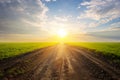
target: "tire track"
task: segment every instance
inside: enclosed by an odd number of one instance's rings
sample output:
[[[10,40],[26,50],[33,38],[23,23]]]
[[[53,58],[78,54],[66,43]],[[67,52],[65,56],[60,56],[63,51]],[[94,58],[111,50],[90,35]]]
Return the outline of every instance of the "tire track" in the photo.
[[[54,59],[53,64],[51,69],[52,71],[51,72],[51,76],[52,76],[51,80],[62,80],[62,72],[63,60],[63,56],[62,58],[59,54],[61,54],[61,52],[58,54],[59,48],[60,47],[58,47],[55,58]]]
[[[91,55],[89,55],[91,54],[85,51],[83,51],[80,49],[73,48],[74,52],[77,53],[81,54],[82,55],[90,61],[94,63],[95,65],[96,63],[95,67],[99,66],[101,69],[104,69],[100,72],[106,73],[104,71],[108,72],[106,74],[108,73],[111,77],[112,76],[113,79],[115,80],[119,80],[120,78],[120,74],[116,69],[104,62],[96,58]],[[89,63],[90,63],[90,62],[89,61]],[[103,76],[104,76],[104,75],[103,74]]]
[[[47,50],[43,53],[43,57],[42,55],[40,59],[37,59],[40,61],[36,61],[40,63],[38,64],[37,62],[36,67],[36,68],[32,70],[34,71],[30,71],[33,73],[30,73],[30,74],[25,80],[28,78],[30,78],[32,80],[41,80],[42,78],[42,77],[46,71],[48,67],[51,62],[51,59],[53,55],[53,50],[57,48],[53,47],[54,48],[51,48]],[[38,58],[39,58],[39,57],[38,56]],[[38,66],[37,67],[37,65],[38,65]]]
[[[69,50],[70,60],[73,70],[73,75],[72,73],[73,79],[71,80],[75,79],[76,80],[97,80],[92,76],[91,75],[91,71],[90,73],[87,67],[86,68],[86,63],[84,62],[87,62],[83,60],[83,56],[79,55],[77,54],[79,53],[75,53],[71,48]],[[90,66],[90,65],[89,64],[89,66]]]
[[[46,60],[46,62],[44,62],[43,66],[38,67],[41,68],[39,67],[43,68],[39,71],[37,70],[39,73],[35,76],[38,77],[34,80],[44,80],[45,77],[47,79],[47,77],[45,76],[50,76],[48,75],[47,74],[47,70],[49,70],[49,69],[52,64],[54,58],[55,52],[56,54],[56,49],[52,49],[52,51],[48,53],[50,53],[50,56],[49,54]],[[48,80],[49,80],[49,77],[48,78]]]

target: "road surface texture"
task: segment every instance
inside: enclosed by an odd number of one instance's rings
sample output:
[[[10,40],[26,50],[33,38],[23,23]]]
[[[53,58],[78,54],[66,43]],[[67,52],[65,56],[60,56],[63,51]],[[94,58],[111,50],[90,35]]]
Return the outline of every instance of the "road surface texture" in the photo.
[[[107,61],[106,61],[98,56],[97,56],[90,51],[80,48],[73,47],[65,44],[59,44],[54,46],[53,46],[37,50],[29,53],[13,58],[6,59],[2,61],[0,61],[0,69],[2,73],[4,73],[0,80],[120,80],[120,69],[118,68],[116,68],[107,63]]]

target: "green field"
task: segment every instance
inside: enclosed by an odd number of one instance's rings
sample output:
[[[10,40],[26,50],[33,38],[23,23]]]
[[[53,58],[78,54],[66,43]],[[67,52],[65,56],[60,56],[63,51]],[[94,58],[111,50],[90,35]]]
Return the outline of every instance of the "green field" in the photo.
[[[49,46],[56,44],[54,43],[50,42],[52,43],[48,42],[44,42],[42,43],[0,43],[0,60],[4,59],[5,58],[12,57],[18,55],[23,54],[27,52],[29,52],[35,50],[39,48],[41,48]]]
[[[105,55],[111,55],[112,54],[113,55],[120,56],[120,43],[118,42],[70,42],[72,43],[67,43],[71,45],[84,47],[89,49],[93,49],[97,52],[101,52]]]
[[[57,43],[45,42],[43,43],[0,43],[0,60],[5,58],[12,57],[18,55],[23,54],[27,52],[29,52],[35,50],[39,48],[41,48],[49,46],[56,44]],[[71,45],[84,47],[90,49],[95,50],[95,52],[101,52],[105,55],[115,55],[120,57],[120,43],[110,42],[70,42],[72,43],[67,43]]]

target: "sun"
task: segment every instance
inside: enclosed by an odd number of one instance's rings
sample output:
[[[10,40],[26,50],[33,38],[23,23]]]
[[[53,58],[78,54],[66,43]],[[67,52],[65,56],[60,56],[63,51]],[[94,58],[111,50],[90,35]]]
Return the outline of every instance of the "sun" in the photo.
[[[64,29],[60,29],[57,33],[60,38],[62,38],[66,37],[67,33]]]

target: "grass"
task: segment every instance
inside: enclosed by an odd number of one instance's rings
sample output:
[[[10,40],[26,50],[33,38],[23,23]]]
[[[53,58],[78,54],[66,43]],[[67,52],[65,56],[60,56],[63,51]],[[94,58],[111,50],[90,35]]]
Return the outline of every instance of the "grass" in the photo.
[[[0,60],[10,57],[16,56],[22,54],[27,53],[25,52],[29,52],[35,50],[39,48],[41,48],[53,45],[56,43],[48,42],[43,42],[41,43],[0,43]]]
[[[105,55],[111,55],[111,54],[116,56],[120,56],[120,43],[118,42],[70,42],[72,43],[68,43],[68,44],[76,46],[79,46],[91,49],[93,49],[97,52],[101,52]]]

